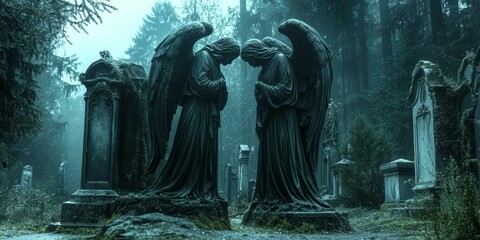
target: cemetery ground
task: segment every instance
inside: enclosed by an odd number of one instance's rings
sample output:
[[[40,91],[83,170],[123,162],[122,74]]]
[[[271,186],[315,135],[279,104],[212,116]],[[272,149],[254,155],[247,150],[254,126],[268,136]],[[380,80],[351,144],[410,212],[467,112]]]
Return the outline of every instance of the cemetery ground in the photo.
[[[311,233],[309,228],[292,229],[285,225],[285,230],[266,229],[249,227],[241,225],[242,213],[230,215],[232,230],[224,231],[201,229],[190,221],[180,220],[173,221],[168,217],[147,217],[155,222],[143,221],[141,225],[130,224],[141,220],[126,222],[117,225],[117,230],[111,231],[99,229],[90,229],[84,228],[70,229],[54,233],[46,231],[50,219],[54,221],[59,218],[59,208],[54,206],[41,206],[37,201],[35,206],[30,206],[31,214],[19,212],[15,216],[11,216],[14,221],[2,219],[0,227],[0,239],[116,239],[120,236],[135,239],[186,239],[431,239],[433,235],[431,225],[429,220],[418,218],[392,216],[385,210],[372,210],[360,208],[336,208],[342,212],[347,212],[349,219],[354,231],[346,233],[340,232]],[[115,226],[115,221],[121,218],[116,216],[110,219],[103,222]],[[43,208],[46,212],[41,213],[39,208]]]

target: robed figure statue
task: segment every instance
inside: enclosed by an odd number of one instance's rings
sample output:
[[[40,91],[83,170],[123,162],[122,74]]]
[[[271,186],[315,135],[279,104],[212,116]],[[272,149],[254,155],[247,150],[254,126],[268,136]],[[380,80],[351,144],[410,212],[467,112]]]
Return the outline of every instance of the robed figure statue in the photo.
[[[292,49],[278,40],[271,38],[248,40],[241,52],[241,58],[252,66],[262,68],[255,86],[255,96],[257,104],[257,114],[256,129],[259,140],[257,176],[254,203],[266,205],[298,204],[320,208],[331,208],[321,197],[315,181],[314,172],[320,148],[320,135],[325,117],[328,104],[332,79],[331,56],[327,47],[316,30],[299,20],[290,19],[280,25],[279,31],[288,37],[292,44]]]
[[[220,125],[220,112],[225,106],[228,94],[224,77],[219,65],[227,65],[240,55],[240,46],[233,38],[227,37],[206,45],[193,55],[193,47],[196,41],[211,34],[213,29],[210,24],[203,22],[194,22],[181,27],[166,37],[158,46],[152,61],[149,79],[150,89],[148,98],[149,102],[150,152],[150,163],[149,172],[155,172],[160,162],[165,156],[173,116],[179,104],[182,109],[172,147],[165,166],[154,183],[146,192],[150,193],[163,194],[171,198],[200,199],[215,199],[219,197],[217,184],[218,146],[218,129]]]

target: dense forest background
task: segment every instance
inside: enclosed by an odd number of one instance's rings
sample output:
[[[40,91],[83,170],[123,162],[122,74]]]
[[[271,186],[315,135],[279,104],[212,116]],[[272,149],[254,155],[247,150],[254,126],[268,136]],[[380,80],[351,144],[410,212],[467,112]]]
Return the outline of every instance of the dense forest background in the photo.
[[[289,18],[297,18],[314,27],[324,38],[332,53],[334,73],[332,99],[337,105],[339,125],[339,143],[344,146],[349,142],[348,131],[350,124],[360,117],[377,132],[384,134],[393,147],[391,159],[381,160],[386,161],[398,158],[413,159],[413,147],[411,107],[407,99],[413,69],[418,60],[427,60],[439,64],[445,76],[457,82],[457,71],[465,55],[480,46],[480,1],[470,0],[239,0],[239,8],[232,8],[225,12],[219,8],[220,1],[194,0],[185,0],[182,8],[176,8],[168,1],[159,1],[144,18],[144,23],[133,38],[133,45],[124,50],[129,57],[121,60],[141,64],[147,72],[156,46],[167,34],[183,23],[200,20],[212,23],[215,30],[211,36],[199,42],[199,46],[223,36],[232,36],[243,43],[250,38],[272,36],[290,44],[276,29],[280,23]],[[63,0],[3,0],[0,4],[0,84],[0,185],[18,184],[19,170],[25,164],[34,165],[34,179],[41,179],[36,185],[51,186],[61,161],[69,161],[71,169],[75,169],[71,182],[79,182],[79,168],[81,160],[84,110],[83,99],[75,93],[79,91],[77,60],[75,56],[65,57],[56,56],[53,52],[68,40],[65,29],[69,26],[82,31],[90,24],[101,23],[101,18],[108,18],[108,11],[115,11],[115,3],[107,0],[83,1],[74,4]],[[220,134],[219,166],[221,172],[226,163],[235,163],[239,144],[249,144],[255,150],[257,138],[255,134],[255,102],[253,96],[253,88],[258,70],[249,67],[239,59],[224,69],[229,90],[229,100],[222,116],[222,126]]]

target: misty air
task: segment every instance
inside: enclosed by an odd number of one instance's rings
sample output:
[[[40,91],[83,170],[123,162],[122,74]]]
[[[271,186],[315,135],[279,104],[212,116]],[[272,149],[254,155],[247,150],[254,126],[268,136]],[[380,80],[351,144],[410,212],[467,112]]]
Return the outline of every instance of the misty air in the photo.
[[[0,212],[0,238],[11,239],[480,239],[480,91],[480,2],[473,0],[130,0],[55,0],[5,0],[0,3]]]

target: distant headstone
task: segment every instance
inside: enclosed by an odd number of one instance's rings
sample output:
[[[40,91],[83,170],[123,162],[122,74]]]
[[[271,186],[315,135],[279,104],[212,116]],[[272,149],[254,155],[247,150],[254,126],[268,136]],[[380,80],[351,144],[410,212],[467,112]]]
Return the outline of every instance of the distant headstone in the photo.
[[[224,191],[226,200],[230,203],[232,203],[235,199],[238,193],[238,178],[237,174],[233,169],[231,164],[227,163],[225,166],[224,181],[225,187]]]
[[[248,183],[248,191],[247,198],[248,202],[252,202],[253,201],[253,197],[254,197],[256,181],[254,179],[250,179]]]
[[[480,77],[480,47],[476,54],[469,52],[465,56],[459,69],[457,83],[459,87],[457,88],[458,96],[458,101],[460,104],[458,113],[460,117],[460,132],[461,136],[460,140],[462,159],[467,160],[472,159],[476,159],[479,153],[480,147],[479,143],[476,139],[480,140],[479,135],[480,130],[478,121],[475,121],[475,114],[478,114],[478,83],[476,83]]]
[[[333,191],[333,185],[334,179],[333,172],[331,166],[339,161],[338,146],[338,127],[337,108],[335,103],[331,101],[327,110],[325,122],[322,134],[323,142],[322,146],[323,148],[322,156],[317,167],[317,185],[321,188],[326,188],[327,192],[331,194]]]
[[[238,161],[239,161],[238,168],[238,183],[239,185],[238,190],[240,194],[248,195],[248,182],[250,179],[248,168],[248,166],[250,158],[250,151],[251,151],[248,145],[241,144],[239,147],[238,154],[239,154]]]
[[[384,164],[380,165],[380,170],[384,176],[385,204],[399,203],[403,203],[407,200],[413,197],[412,187],[414,176],[414,165],[413,161],[408,160],[404,159],[397,159],[397,160]]]
[[[67,165],[67,161],[62,161],[58,169],[57,176],[57,190],[56,192],[57,196],[63,197],[65,194],[65,174]]]
[[[21,179],[21,191],[22,195],[25,195],[28,190],[31,189],[32,185],[33,168],[31,165],[27,165],[23,167],[23,169]]]
[[[346,159],[342,159],[342,160],[332,165],[331,167],[333,174],[333,194],[335,198],[338,198],[343,196],[343,190],[344,188],[342,178],[345,177],[349,177],[343,175],[346,169],[354,163],[353,161]]]

